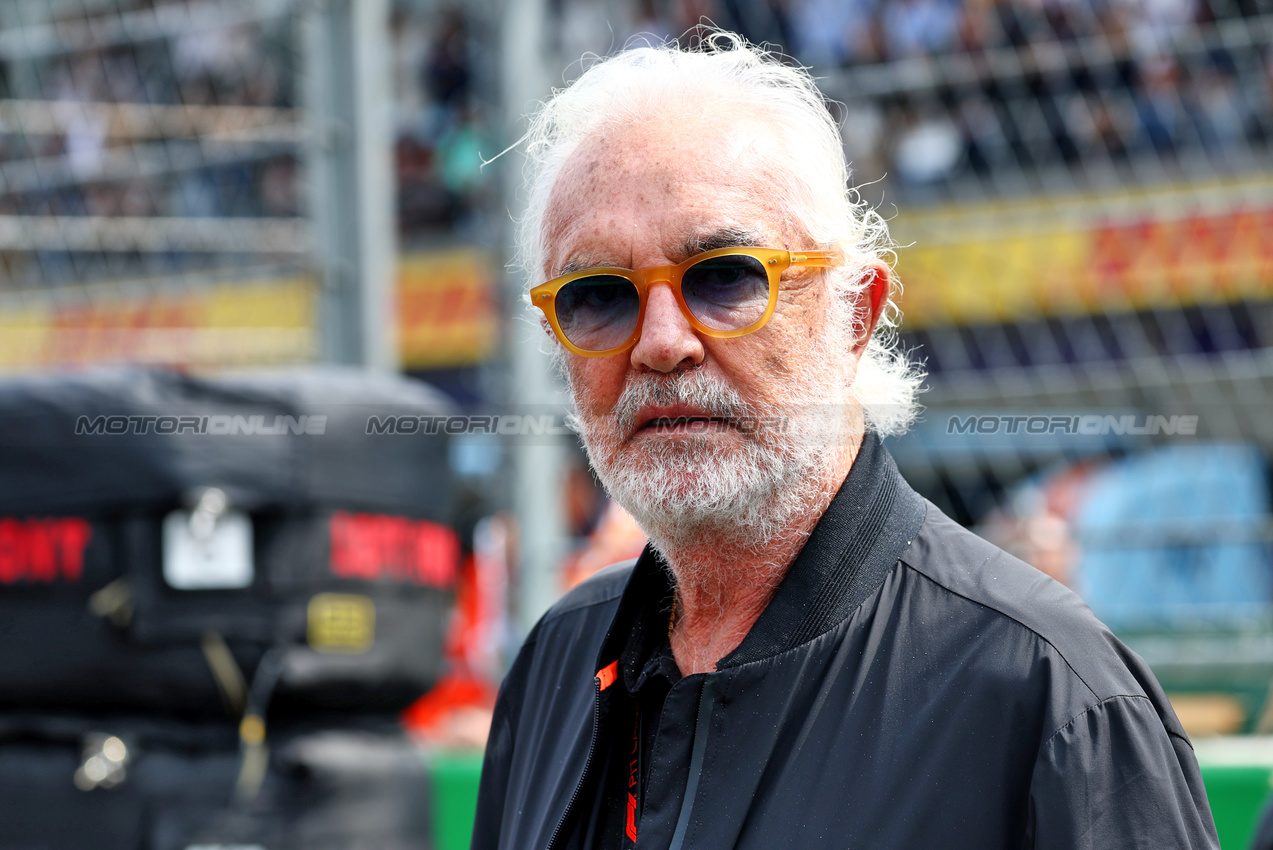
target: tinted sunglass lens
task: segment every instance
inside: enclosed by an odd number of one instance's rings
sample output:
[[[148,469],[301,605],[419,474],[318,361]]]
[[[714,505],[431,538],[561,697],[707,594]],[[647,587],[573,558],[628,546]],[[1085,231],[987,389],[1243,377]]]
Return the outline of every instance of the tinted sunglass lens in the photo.
[[[768,304],[770,287],[768,273],[760,260],[746,255],[726,255],[705,260],[696,264],[685,272],[682,283],[682,292],[686,304],[698,320],[708,327],[719,330],[738,330],[753,324],[763,316]]]
[[[572,281],[563,286],[556,295],[555,306],[558,323],[564,336],[574,345],[586,351],[605,351],[623,344],[635,332],[640,310],[640,299],[635,285],[625,278],[609,275],[596,275]]]

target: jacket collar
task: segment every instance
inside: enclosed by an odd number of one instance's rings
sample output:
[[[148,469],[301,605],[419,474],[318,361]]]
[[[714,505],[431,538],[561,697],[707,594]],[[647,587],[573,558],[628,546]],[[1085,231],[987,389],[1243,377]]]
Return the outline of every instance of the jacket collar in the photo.
[[[820,635],[844,620],[883,583],[886,575],[917,533],[925,515],[924,500],[905,483],[878,436],[868,431],[846,479],[776,591],[775,595],[739,646],[718,663],[718,670],[736,666],[787,651]]]
[[[887,450],[875,434],[867,432],[849,474],[770,601],[740,646],[716,665],[721,670],[769,657],[807,642],[844,620],[883,583],[885,576],[917,533],[926,513],[923,499],[904,482]],[[672,576],[659,554],[648,545],[634,568],[598,660],[600,667],[618,658],[639,620],[647,628],[651,617],[666,617],[666,604],[672,593]]]

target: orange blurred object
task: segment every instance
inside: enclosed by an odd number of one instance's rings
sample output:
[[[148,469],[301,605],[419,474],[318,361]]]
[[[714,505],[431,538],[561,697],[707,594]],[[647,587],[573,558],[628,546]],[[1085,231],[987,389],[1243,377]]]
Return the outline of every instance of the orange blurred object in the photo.
[[[402,712],[401,718],[403,725],[413,736],[424,743],[450,748],[480,748],[485,745],[496,696],[496,689],[488,682],[465,674],[451,673],[440,679],[434,688]]]
[[[497,692],[496,686],[479,673],[482,643],[489,638],[490,624],[486,622],[489,605],[485,606],[476,557],[470,555],[461,565],[456,586],[456,600],[445,648],[449,671],[424,695],[402,712],[401,720],[405,728],[421,743],[449,748],[482,748],[485,744]]]
[[[646,545],[647,537],[634,518],[612,500],[583,549],[568,557],[562,567],[563,590],[567,590],[608,565],[638,557]]]

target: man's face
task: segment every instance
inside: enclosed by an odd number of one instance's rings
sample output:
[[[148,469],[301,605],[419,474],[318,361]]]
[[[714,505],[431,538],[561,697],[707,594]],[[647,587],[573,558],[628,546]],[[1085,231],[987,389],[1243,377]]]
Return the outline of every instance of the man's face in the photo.
[[[799,501],[801,487],[838,485],[851,462],[844,453],[844,421],[809,416],[807,405],[846,408],[860,430],[860,414],[848,395],[861,347],[837,325],[825,272],[792,268],[783,275],[776,312],[761,330],[741,338],[721,339],[698,335],[679,309],[668,285],[651,286],[639,342],[628,353],[589,359],[565,353],[567,373],[590,458],[604,485],[658,539],[657,523],[672,523],[687,530],[731,518],[750,525],[784,513],[777,500]],[[554,188],[545,219],[545,280],[571,268],[606,266],[637,268],[676,264],[704,250],[738,244],[796,250],[816,248],[777,204],[774,140],[761,123],[737,116],[701,115],[675,120],[659,120],[602,132],[585,141],[564,168]]]

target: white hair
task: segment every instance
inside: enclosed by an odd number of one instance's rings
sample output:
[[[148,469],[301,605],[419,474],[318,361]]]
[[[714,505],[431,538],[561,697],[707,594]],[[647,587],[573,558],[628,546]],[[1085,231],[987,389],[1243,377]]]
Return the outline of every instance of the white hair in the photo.
[[[701,50],[686,51],[673,44],[656,47],[643,46],[594,63],[569,87],[555,92],[534,115],[526,139],[527,208],[517,227],[518,263],[532,283],[541,283],[546,249],[543,226],[553,188],[563,167],[583,141],[600,130],[639,122],[677,107],[698,112],[720,106],[741,106],[767,117],[780,139],[775,192],[794,221],[824,250],[838,250],[848,262],[829,272],[841,311],[838,322],[847,330],[860,325],[864,290],[871,284],[870,265],[877,260],[892,265],[895,256],[885,221],[852,188],[839,130],[808,70],[783,63],[777,55],[750,45],[733,33],[715,32],[703,40]],[[857,369],[852,395],[862,405],[866,426],[883,435],[903,434],[916,417],[923,372],[900,349],[895,329],[901,317],[895,301],[900,289],[896,282]]]

